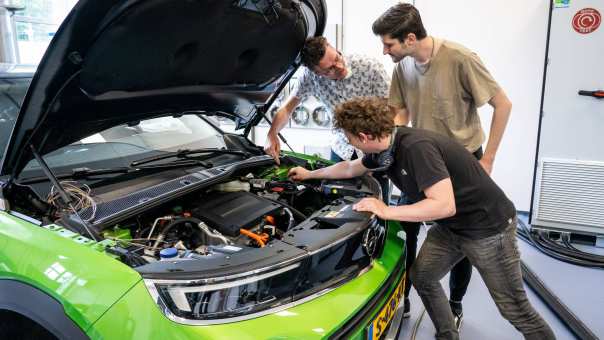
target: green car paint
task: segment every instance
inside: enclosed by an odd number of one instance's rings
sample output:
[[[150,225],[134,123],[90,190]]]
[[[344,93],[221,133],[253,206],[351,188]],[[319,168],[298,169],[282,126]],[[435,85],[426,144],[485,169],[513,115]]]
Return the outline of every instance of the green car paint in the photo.
[[[130,229],[124,228],[120,228],[116,226],[112,228],[103,232],[102,234],[104,238],[109,239],[130,240],[132,239],[132,237]]]
[[[0,279],[11,279],[26,283],[46,293],[61,302],[67,315],[82,329],[86,330],[133,286],[142,279],[136,271],[103,252],[98,251],[97,244],[65,229],[59,227],[45,228],[0,211]]]
[[[341,327],[365,305],[393,272],[398,261],[404,254],[404,242],[396,235],[401,229],[400,224],[390,222],[388,236],[382,256],[374,261],[372,268],[367,272],[324,295],[302,304],[276,313],[244,321],[218,325],[204,326],[195,326],[178,324],[165,317],[151,298],[143,282],[140,282],[119,301],[87,332],[92,339],[146,339],[150,340],[181,339],[324,339]],[[363,323],[352,335],[351,339],[365,339],[367,323]],[[375,310],[371,313],[371,317],[375,316],[388,299],[394,288],[393,286],[383,297]],[[394,286],[403,278],[398,278]]]

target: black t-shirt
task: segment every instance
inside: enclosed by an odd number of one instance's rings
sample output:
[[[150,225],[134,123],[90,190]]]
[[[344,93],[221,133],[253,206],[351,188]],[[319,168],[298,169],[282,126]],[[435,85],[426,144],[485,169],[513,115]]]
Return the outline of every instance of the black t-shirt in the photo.
[[[399,127],[393,145],[394,163],[387,171],[388,176],[397,187],[408,196],[411,202],[417,202],[425,198],[424,190],[444,179],[450,178],[453,186],[456,208],[455,216],[435,221],[449,228],[456,234],[473,239],[485,238],[496,234],[505,229],[516,212],[513,204],[485,171],[474,156],[459,143],[445,136],[432,132],[420,129],[404,127]],[[377,154],[366,154],[362,160],[364,166],[371,169],[378,167],[377,160]]]

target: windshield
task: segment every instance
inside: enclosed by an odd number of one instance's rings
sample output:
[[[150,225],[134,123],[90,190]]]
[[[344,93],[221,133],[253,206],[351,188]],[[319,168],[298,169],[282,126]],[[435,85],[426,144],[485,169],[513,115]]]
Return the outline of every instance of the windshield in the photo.
[[[120,125],[95,134],[43,156],[49,167],[55,171],[60,172],[71,169],[87,167],[93,169],[127,166],[134,160],[154,155],[186,149],[213,148],[221,149],[226,147],[222,134],[199,115],[184,115],[179,117],[163,117],[146,120],[131,124]],[[38,172],[40,168],[36,160],[31,160],[25,168],[23,177],[30,177],[25,172]]]

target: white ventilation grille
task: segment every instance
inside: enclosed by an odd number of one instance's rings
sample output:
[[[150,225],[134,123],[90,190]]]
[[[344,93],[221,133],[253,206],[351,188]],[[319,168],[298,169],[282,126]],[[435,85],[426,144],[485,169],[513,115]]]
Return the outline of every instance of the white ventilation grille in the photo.
[[[551,221],[556,226],[569,224],[569,229],[576,229],[600,233],[604,233],[604,162],[594,162],[552,159],[543,159],[537,180],[536,212],[537,224],[547,225]],[[574,225],[580,228],[572,227]]]

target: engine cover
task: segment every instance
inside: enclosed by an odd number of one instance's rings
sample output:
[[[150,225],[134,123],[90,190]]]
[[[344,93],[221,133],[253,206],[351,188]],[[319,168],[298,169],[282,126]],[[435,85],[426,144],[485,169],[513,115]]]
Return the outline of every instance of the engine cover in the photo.
[[[282,208],[280,205],[248,192],[213,192],[192,211],[193,215],[204,221],[223,234],[234,238],[240,234],[240,229],[248,229],[254,226],[260,222],[263,216],[274,212]]]

